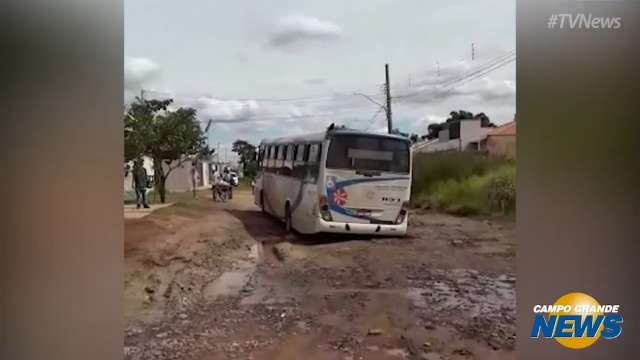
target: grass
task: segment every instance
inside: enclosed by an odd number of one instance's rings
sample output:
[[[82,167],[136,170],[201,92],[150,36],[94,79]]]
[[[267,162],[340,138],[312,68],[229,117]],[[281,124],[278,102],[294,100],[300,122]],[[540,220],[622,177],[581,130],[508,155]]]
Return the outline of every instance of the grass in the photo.
[[[515,209],[515,163],[497,158],[490,158],[480,154],[463,152],[446,152],[438,153],[416,154],[414,160],[412,202],[414,206],[434,208],[462,216],[497,213],[511,215]]]
[[[238,187],[235,189],[240,190],[250,190],[251,188],[251,180],[250,178],[246,176],[239,180],[239,182]]]

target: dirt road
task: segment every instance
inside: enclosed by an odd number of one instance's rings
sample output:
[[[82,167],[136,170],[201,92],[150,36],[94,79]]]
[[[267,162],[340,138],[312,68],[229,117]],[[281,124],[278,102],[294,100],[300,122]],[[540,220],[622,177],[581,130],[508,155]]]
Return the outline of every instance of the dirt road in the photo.
[[[203,199],[158,210],[145,218],[126,220],[125,353],[127,359],[427,359],[512,359],[515,329],[514,225],[511,221],[461,218],[435,213],[411,213],[408,237],[402,238],[374,238],[326,235],[311,236],[285,235],[282,224],[261,213],[253,204],[249,192],[238,192],[232,201],[222,204]]]

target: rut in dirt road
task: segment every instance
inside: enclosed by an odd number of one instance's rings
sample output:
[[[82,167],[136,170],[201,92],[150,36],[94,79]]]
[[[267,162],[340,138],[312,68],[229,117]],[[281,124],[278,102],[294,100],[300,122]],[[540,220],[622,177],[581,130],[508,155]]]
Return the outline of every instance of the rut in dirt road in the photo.
[[[512,359],[515,334],[515,296],[513,222],[463,218],[434,213],[411,213],[409,236],[402,238],[374,238],[325,235],[307,236],[285,236],[281,223],[263,214],[252,204],[251,194],[238,192],[232,201],[221,205],[202,199],[193,213],[151,214],[145,222],[127,230],[127,240],[137,241],[127,260],[128,292],[140,293],[142,303],[128,314],[125,347],[126,359],[452,359],[463,358]],[[162,267],[144,259],[161,247],[164,258],[179,258]],[[143,247],[145,234],[154,234],[156,246]],[[169,224],[176,216],[190,218],[174,227]],[[142,285],[151,275],[157,285],[149,285],[151,294]],[[173,234],[163,241],[162,232]]]

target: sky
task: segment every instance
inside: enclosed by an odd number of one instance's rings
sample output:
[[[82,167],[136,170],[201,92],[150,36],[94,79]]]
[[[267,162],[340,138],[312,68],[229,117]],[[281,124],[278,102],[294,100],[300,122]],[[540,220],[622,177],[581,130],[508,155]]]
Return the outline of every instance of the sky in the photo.
[[[443,121],[452,110],[485,112],[496,125],[511,121],[515,113],[515,62],[509,61],[515,52],[515,0],[349,0],[315,0],[226,1],[198,0],[168,1],[125,0],[125,102],[129,102],[144,89],[144,98],[173,98],[175,106],[195,107],[204,126],[211,119],[210,142],[227,148],[235,139],[244,139],[257,144],[262,138],[283,136],[323,130],[332,123],[373,131],[385,131],[386,116],[374,102],[383,103],[384,65],[388,62],[390,70],[393,122],[395,128],[408,133],[425,134],[429,123]]]

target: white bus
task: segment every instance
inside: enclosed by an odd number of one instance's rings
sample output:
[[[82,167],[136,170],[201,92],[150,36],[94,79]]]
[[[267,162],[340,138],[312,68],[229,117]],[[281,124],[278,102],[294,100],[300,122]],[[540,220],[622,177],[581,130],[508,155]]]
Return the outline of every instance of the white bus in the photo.
[[[404,236],[406,232],[411,183],[411,149],[409,139],[400,136],[365,132],[331,126],[327,131],[313,134],[264,140],[260,144],[258,153],[259,173],[255,184],[254,201],[262,210],[284,221],[287,232],[293,229],[304,234],[324,232]]]

